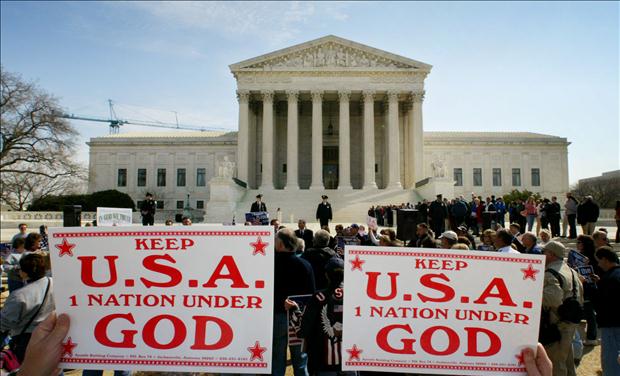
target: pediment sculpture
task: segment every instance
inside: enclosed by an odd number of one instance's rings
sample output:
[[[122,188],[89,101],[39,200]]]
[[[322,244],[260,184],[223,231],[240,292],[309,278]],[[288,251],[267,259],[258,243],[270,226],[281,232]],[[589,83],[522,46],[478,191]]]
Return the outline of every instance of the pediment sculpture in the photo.
[[[355,68],[360,67],[403,68],[416,68],[414,66],[352,47],[333,42],[329,42],[320,45],[308,48],[295,52],[263,61],[248,66],[245,68],[263,68],[267,67],[282,68],[288,67],[295,68],[347,67]]]

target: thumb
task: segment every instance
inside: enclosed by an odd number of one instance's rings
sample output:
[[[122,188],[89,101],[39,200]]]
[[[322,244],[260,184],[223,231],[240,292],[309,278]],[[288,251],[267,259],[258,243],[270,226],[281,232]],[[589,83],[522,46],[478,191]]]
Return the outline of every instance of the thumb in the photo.
[[[54,343],[60,343],[66,336],[69,330],[70,326],[70,320],[67,314],[62,314],[57,317],[56,324],[49,336],[48,339]]]
[[[47,337],[50,332],[54,329],[56,322],[57,317],[55,312],[51,312],[45,320],[40,323],[33,332],[31,339],[35,341],[39,341]]]
[[[525,365],[526,371],[528,376],[540,376],[540,373],[537,366],[535,359],[534,351],[530,348],[525,348],[523,351],[524,367]]]

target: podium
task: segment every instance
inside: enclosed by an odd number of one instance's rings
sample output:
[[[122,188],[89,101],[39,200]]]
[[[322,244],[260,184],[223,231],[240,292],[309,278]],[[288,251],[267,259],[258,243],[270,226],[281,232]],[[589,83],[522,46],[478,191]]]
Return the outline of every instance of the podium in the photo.
[[[401,240],[408,241],[414,238],[416,231],[416,226],[421,222],[420,215],[420,211],[413,209],[397,209],[397,238]]]
[[[496,216],[496,212],[494,211],[486,211],[482,212],[482,231],[493,228],[492,227],[492,223],[494,220]]]

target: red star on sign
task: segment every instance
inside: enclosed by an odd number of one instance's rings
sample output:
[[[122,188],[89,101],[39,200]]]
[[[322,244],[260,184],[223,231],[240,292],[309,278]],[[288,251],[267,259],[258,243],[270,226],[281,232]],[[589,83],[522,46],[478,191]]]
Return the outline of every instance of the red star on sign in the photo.
[[[259,236],[256,242],[253,242],[249,244],[254,248],[252,255],[260,254],[259,253],[266,256],[265,249],[269,244],[269,243],[262,242],[262,240],[260,236]]]
[[[360,358],[359,355],[364,351],[360,349],[354,344],[352,348],[346,350],[349,354],[349,361],[353,360],[354,358],[358,360],[359,362]]]
[[[264,347],[261,347],[259,341],[256,341],[254,347],[250,347],[246,348],[251,352],[250,361],[257,359],[258,359],[263,362],[263,353],[268,349]]]
[[[67,340],[67,342],[62,343],[63,349],[63,351],[62,356],[66,355],[73,356],[73,349],[78,346],[77,345],[76,343],[73,343],[71,338],[70,336]]]
[[[516,355],[515,356],[518,362],[518,365],[523,365],[524,363],[524,355],[522,351],[521,353],[520,353]]]
[[[351,263],[352,267],[351,269],[352,271],[357,269],[361,271],[362,269],[362,264],[366,262],[365,261],[360,259],[358,255],[356,255],[355,259],[348,261]]]
[[[67,238],[63,238],[62,244],[58,245],[58,244],[54,246],[60,251],[59,253],[59,257],[61,257],[66,254],[70,256],[71,257],[73,257],[73,254],[72,249],[77,245],[75,244],[71,244],[65,239]]]
[[[523,280],[530,278],[533,280],[536,280],[535,275],[540,271],[533,268],[532,264],[529,264],[527,269],[522,269],[520,270],[524,273]]]

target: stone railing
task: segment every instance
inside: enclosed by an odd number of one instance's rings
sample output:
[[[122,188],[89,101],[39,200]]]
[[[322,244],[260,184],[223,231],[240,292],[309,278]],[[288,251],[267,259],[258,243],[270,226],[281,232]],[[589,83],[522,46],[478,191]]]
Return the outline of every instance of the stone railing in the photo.
[[[11,228],[17,222],[31,223],[46,222],[63,222],[63,212],[57,211],[42,211],[38,212],[30,211],[0,211],[0,222],[11,222]],[[158,210],[156,213],[156,222],[163,222],[167,219],[175,219],[176,214],[183,214],[183,209],[173,210],[165,210]],[[195,222],[203,222],[205,215],[205,210],[192,209],[192,215]],[[81,212],[81,220],[84,222],[89,222],[96,219],[96,212]],[[132,213],[132,222],[139,225],[142,221],[140,213],[137,211]]]
[[[63,212],[55,211],[43,211],[39,212],[23,211],[4,211],[0,213],[0,220],[5,221],[25,221],[23,222],[32,221],[63,221]],[[94,220],[96,217],[96,212],[82,212],[82,220]]]

